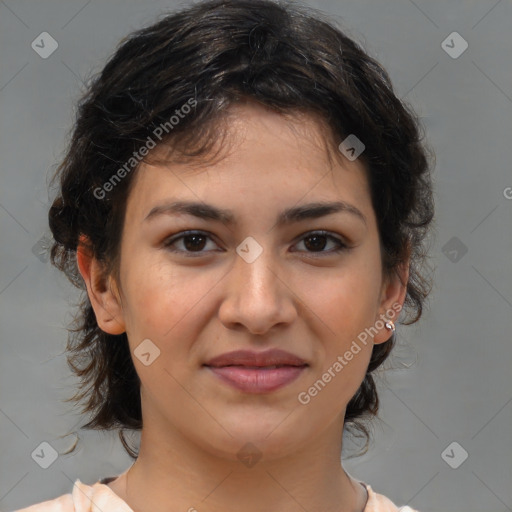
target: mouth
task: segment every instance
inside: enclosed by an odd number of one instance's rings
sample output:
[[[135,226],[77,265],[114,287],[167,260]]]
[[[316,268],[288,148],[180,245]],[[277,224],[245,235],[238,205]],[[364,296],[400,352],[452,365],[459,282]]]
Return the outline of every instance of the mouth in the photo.
[[[242,392],[258,394],[269,393],[282,388],[297,379],[306,369],[309,365],[302,359],[292,354],[275,349],[264,352],[236,351],[213,358],[204,365],[212,374],[226,384]]]

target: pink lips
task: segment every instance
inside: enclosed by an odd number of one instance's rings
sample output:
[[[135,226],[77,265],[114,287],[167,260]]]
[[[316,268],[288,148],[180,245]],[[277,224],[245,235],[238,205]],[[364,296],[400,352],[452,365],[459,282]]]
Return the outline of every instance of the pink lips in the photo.
[[[212,359],[205,364],[215,375],[228,384],[237,389],[249,393],[266,393],[279,389],[296,379],[308,366],[304,360],[290,353],[277,349],[271,349],[264,352],[257,352],[241,350],[220,355]]]

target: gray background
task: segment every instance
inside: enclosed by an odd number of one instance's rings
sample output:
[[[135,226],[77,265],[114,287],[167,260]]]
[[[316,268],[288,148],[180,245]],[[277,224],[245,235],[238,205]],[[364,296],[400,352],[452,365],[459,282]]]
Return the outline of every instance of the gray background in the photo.
[[[336,1],[308,2],[331,14],[389,70],[398,95],[411,103],[421,115],[430,143],[437,155],[435,172],[437,218],[432,250],[435,284],[425,316],[415,326],[397,326],[400,343],[391,362],[395,369],[387,371],[380,383],[382,404],[380,420],[373,425],[375,439],[367,455],[344,462],[347,470],[396,502],[426,511],[512,511],[511,401],[512,255],[512,137],[512,2],[508,0],[358,0]],[[81,431],[81,448],[73,455],[60,455],[48,469],[42,469],[30,456],[43,441],[62,453],[75,437],[59,438],[81,422],[77,410],[62,402],[75,384],[63,356],[71,304],[78,296],[70,284],[37,253],[38,244],[47,231],[48,180],[62,153],[84,77],[100,68],[122,35],[153,21],[159,13],[178,4],[169,1],[125,0],[4,0],[0,2],[0,170],[1,182],[0,195],[0,318],[2,355],[0,366],[0,509],[12,510],[70,492],[76,477],[91,485],[101,477],[119,474],[131,464],[115,434]],[[30,45],[45,30],[58,42],[58,49],[47,59],[41,58]],[[441,44],[455,30],[470,46],[457,58],[450,57]],[[460,461],[464,449],[469,457],[456,469],[449,467]],[[441,455],[453,441],[459,444],[446,457]],[[460,44],[447,40],[457,50]]]

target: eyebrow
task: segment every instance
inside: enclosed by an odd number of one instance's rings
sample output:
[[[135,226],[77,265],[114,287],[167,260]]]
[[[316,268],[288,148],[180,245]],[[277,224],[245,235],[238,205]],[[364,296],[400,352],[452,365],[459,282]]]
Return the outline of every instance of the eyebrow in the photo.
[[[178,201],[158,205],[151,209],[143,221],[148,221],[162,215],[172,215],[187,214],[201,219],[218,221],[225,225],[232,225],[236,223],[234,214],[231,210],[223,209],[201,202]],[[330,214],[344,212],[351,214],[367,224],[366,218],[362,212],[354,206],[343,201],[337,201],[333,202],[316,202],[286,209],[279,214],[276,225],[280,226],[309,219],[319,218]]]

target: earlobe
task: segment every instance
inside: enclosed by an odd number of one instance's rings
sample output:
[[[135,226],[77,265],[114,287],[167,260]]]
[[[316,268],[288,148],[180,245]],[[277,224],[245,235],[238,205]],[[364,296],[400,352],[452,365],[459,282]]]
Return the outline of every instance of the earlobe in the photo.
[[[87,238],[85,235],[81,235],[76,254],[78,267],[86,286],[89,299],[94,310],[97,322],[100,329],[109,334],[121,334],[126,331],[123,317],[123,313],[119,298],[112,289],[112,277],[105,274],[104,266],[94,255]]]
[[[409,274],[409,259],[404,264],[400,265],[394,273],[384,280],[384,285],[382,291],[379,315],[376,320],[376,325],[382,323],[382,327],[374,338],[374,345],[388,341],[395,332],[396,328],[395,326],[396,322],[404,303],[407,291],[407,286]]]

